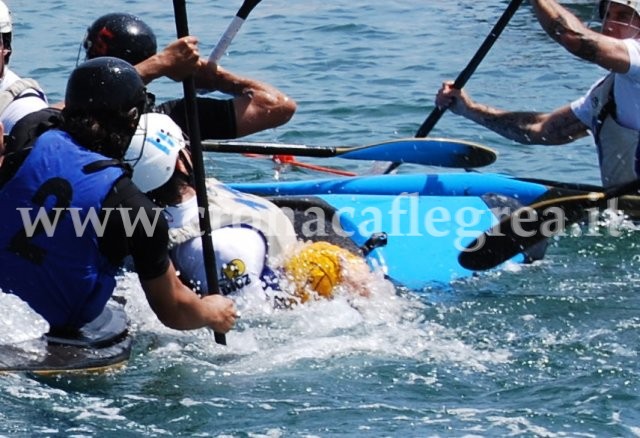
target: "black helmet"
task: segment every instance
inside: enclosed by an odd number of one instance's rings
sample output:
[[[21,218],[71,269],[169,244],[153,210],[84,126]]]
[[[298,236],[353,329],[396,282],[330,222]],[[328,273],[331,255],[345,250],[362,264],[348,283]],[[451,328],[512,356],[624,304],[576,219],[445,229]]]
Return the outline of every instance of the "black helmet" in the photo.
[[[86,58],[90,59],[102,56],[110,56],[120,58],[134,65],[148,58],[156,53],[157,47],[156,38],[151,28],[138,17],[130,14],[122,13],[111,13],[98,18],[88,29],[83,45],[86,52]]]
[[[146,109],[147,95],[145,86],[141,78],[133,66],[124,60],[113,57],[101,57],[84,62],[74,69],[68,80],[65,97],[65,110],[69,113],[77,113],[81,112],[99,114],[126,112],[135,107],[139,109],[140,114]]]
[[[62,112],[62,129],[69,133],[78,143],[89,149],[115,159],[121,159],[134,133],[140,117],[148,109],[150,102],[144,84],[134,67],[126,61],[113,57],[101,57],[84,62],[73,70],[67,83],[65,99],[65,107]]]

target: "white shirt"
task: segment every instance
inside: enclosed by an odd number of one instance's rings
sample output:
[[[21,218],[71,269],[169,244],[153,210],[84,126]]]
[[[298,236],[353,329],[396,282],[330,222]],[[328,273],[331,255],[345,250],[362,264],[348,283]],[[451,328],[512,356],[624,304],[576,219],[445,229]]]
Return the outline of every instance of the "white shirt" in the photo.
[[[48,107],[48,101],[36,95],[17,98],[12,102],[8,106],[0,115],[0,121],[4,124],[4,133],[9,133],[17,121],[26,115]],[[0,81],[0,92],[5,90],[12,84],[21,78],[17,75],[5,65],[4,76]],[[26,89],[19,96],[31,93],[35,93],[33,89]]]
[[[633,39],[625,39],[623,41],[627,47],[630,60],[630,66],[629,71],[625,74],[615,74],[614,95],[617,110],[616,119],[618,123],[627,128],[640,131],[640,41]],[[571,103],[571,108],[575,115],[587,126],[591,128],[594,119],[593,108],[593,102],[589,97],[593,89],[600,81],[593,85],[587,94]]]

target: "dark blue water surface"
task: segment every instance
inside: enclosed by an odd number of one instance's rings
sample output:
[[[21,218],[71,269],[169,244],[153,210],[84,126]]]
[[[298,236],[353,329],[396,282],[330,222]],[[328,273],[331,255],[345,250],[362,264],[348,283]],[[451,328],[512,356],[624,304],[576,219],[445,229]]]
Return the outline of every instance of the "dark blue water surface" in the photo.
[[[243,316],[238,328],[227,336],[229,347],[216,346],[209,331],[182,333],[163,328],[148,308],[135,275],[121,277],[117,292],[127,297],[136,344],[129,366],[110,375],[37,378],[21,375],[0,375],[0,434],[10,436],[219,436],[223,437],[348,436],[640,436],[638,341],[640,299],[637,295],[640,239],[632,231],[622,235],[556,239],[545,260],[532,266],[517,266],[436,288],[418,291],[391,289],[381,281],[375,298],[351,305],[344,299],[304,306],[290,312],[257,311]],[[413,135],[433,107],[434,94],[443,80],[455,78],[472,56],[509,2],[448,0],[355,0],[309,1],[263,0],[254,10],[221,62],[225,68],[275,84],[298,102],[299,110],[289,124],[247,139],[323,145],[360,145]],[[548,111],[579,97],[604,72],[567,54],[541,31],[526,1],[468,83],[467,89],[476,99],[504,108]],[[156,31],[161,47],[176,35],[171,1],[11,0],[15,22],[13,68],[22,75],[37,78],[55,102],[63,98],[66,77],[74,66],[85,29],[98,15],[116,10],[141,14]],[[478,141],[499,151],[496,163],[480,171],[598,184],[597,157],[590,138],[562,147],[520,146],[448,113],[444,115],[430,135]],[[210,52],[239,6],[239,2],[196,0],[187,2],[191,32],[200,38],[203,53]],[[207,156],[208,172],[225,181],[269,181],[275,176],[272,162],[231,155]],[[371,172],[372,164],[333,158],[308,161],[362,173]],[[161,79],[149,87],[161,100],[181,95],[182,85]],[[288,169],[280,177],[291,180],[325,176],[311,171]],[[593,5],[575,1],[564,3],[589,21]],[[400,172],[445,172],[449,170],[403,165]]]

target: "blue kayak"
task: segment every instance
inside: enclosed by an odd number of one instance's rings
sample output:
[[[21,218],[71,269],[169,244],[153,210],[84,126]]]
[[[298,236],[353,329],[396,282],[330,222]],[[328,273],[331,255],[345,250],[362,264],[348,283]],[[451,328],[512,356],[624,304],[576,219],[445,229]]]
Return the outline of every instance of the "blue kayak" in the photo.
[[[290,208],[299,236],[309,240],[328,240],[364,252],[370,264],[383,270],[389,279],[400,285],[415,290],[449,283],[454,280],[470,276],[472,272],[459,264],[457,255],[479,235],[497,223],[499,215],[512,212],[520,206],[529,204],[549,191],[549,186],[539,182],[528,182],[497,174],[461,173],[419,174],[385,175],[307,180],[303,181],[229,184],[233,189],[266,197],[283,208]],[[522,262],[542,256],[520,254],[512,260]]]

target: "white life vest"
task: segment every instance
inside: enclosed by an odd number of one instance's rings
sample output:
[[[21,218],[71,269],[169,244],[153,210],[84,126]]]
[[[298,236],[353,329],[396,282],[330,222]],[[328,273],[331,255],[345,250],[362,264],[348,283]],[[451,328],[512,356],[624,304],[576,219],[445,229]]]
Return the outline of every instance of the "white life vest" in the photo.
[[[44,100],[44,92],[35,79],[27,78],[23,78],[15,81],[5,89],[0,92],[0,114],[23,92],[29,89],[33,89],[37,94],[40,97]]]
[[[589,97],[592,101],[593,110],[592,130],[597,148],[602,182],[604,187],[609,187],[626,183],[637,179],[640,173],[639,149],[640,143],[640,132],[620,125],[616,119],[616,106],[613,94],[615,74],[609,74],[595,87]]]
[[[248,226],[259,231],[267,239],[270,265],[277,265],[297,241],[295,232],[292,222],[280,208],[267,200],[255,195],[239,192],[230,188],[217,180],[208,180],[208,197],[211,225],[212,230],[231,226],[244,227]],[[168,217],[170,246],[174,246],[201,235],[198,215],[194,215],[179,227],[173,227],[171,217]],[[166,211],[171,214],[171,207]]]

